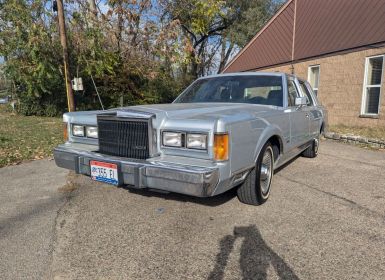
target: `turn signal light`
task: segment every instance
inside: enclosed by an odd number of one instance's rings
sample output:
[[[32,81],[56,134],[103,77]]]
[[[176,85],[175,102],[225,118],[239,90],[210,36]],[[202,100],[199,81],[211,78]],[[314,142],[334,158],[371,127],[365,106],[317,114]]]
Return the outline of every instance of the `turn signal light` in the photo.
[[[65,121],[65,123],[63,123],[63,137],[65,142],[68,141],[68,125]]]
[[[225,134],[215,134],[214,137],[214,159],[218,161],[223,161],[228,160],[229,156],[229,136],[226,132]]]

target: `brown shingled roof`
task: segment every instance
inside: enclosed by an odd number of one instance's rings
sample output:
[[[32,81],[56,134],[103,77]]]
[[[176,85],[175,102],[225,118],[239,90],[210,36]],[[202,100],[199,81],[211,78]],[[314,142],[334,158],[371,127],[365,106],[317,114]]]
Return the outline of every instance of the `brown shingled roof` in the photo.
[[[385,41],[385,0],[289,0],[276,14],[239,54],[226,66],[224,72],[234,72],[252,70],[318,56],[374,44]]]

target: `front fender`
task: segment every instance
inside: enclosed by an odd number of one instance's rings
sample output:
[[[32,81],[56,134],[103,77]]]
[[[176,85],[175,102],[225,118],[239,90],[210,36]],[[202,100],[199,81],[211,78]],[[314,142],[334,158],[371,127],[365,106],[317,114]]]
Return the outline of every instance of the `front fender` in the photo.
[[[253,159],[255,163],[264,145],[273,137],[277,137],[280,144],[279,149],[280,149],[280,153],[283,153],[285,150],[285,143],[283,133],[281,129],[276,125],[272,124],[270,124],[263,130],[259,138],[254,151],[253,158]]]
[[[241,170],[253,167],[260,152],[265,143],[273,136],[277,136],[280,140],[281,145],[280,150],[285,151],[283,133],[277,125],[269,123],[269,122],[263,119],[257,119],[246,122],[243,122],[231,125],[230,132],[231,141],[230,154],[230,165],[232,174],[235,174]]]

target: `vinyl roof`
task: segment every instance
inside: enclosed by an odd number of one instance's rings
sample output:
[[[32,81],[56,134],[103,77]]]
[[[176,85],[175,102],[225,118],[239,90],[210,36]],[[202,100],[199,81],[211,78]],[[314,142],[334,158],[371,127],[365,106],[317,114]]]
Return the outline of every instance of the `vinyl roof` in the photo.
[[[253,70],[294,61],[352,49],[375,44],[385,42],[385,0],[289,0],[225,68],[224,73]]]
[[[262,72],[249,72],[243,71],[245,72],[227,73],[215,74],[201,77],[198,79],[204,79],[221,77],[236,76],[283,76],[288,74],[281,72],[266,72],[268,71]]]

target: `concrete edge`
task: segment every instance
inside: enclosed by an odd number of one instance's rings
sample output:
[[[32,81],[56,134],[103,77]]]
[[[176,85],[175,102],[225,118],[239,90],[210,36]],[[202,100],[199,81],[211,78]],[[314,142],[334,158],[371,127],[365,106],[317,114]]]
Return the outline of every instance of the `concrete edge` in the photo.
[[[324,134],[324,138],[346,143],[347,143],[359,145],[364,145],[380,149],[385,149],[385,142],[384,140],[368,138],[356,135],[340,134],[333,132],[328,132]]]

